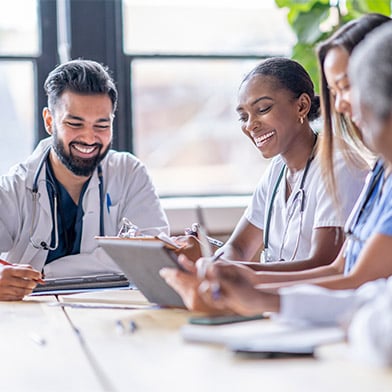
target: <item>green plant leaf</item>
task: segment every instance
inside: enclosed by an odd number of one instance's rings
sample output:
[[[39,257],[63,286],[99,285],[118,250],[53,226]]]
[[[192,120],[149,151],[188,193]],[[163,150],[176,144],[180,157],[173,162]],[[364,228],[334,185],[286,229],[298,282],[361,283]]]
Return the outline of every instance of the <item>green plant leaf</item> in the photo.
[[[351,3],[352,3],[352,7],[353,9],[362,13],[370,13],[374,12],[386,15],[391,15],[391,1],[389,0],[352,0]]]
[[[329,5],[325,5],[318,3],[312,8],[310,12],[303,13],[299,13],[292,25],[292,27],[298,38],[299,42],[307,44],[313,44],[319,41],[322,35],[320,28],[320,24],[328,18],[330,11]]]
[[[319,92],[319,82],[317,58],[316,59],[315,47],[319,42],[327,38],[331,33],[324,33],[320,31],[320,23],[324,22],[328,17],[331,6],[329,0],[275,0],[276,5],[280,8],[287,7],[289,11],[287,15],[287,19],[298,39],[297,44],[293,47],[292,58],[301,63],[310,74],[314,83],[316,92]],[[391,15],[391,0],[346,0],[345,2],[347,13],[341,16],[340,25],[360,16],[365,13],[375,12],[387,15]],[[337,4],[341,3],[341,0],[337,0]],[[337,26],[333,29],[335,30],[341,26]]]
[[[275,0],[275,4],[280,8],[286,7],[290,9],[291,10],[295,9],[295,10],[303,12],[309,12],[314,6],[318,4],[327,5],[329,6],[329,0]]]
[[[305,44],[301,43],[297,43],[293,48],[292,55],[292,59],[296,60],[304,67],[311,77],[313,82],[316,93],[319,93],[319,74],[318,65],[315,47],[314,45]]]

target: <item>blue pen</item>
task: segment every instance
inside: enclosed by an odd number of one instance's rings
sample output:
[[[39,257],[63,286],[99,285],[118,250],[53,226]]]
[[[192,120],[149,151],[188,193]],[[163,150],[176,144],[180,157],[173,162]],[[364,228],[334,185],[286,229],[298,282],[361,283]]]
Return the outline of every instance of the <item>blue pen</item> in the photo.
[[[109,193],[107,193],[106,198],[107,210],[110,215],[110,208],[112,204],[112,203]]]

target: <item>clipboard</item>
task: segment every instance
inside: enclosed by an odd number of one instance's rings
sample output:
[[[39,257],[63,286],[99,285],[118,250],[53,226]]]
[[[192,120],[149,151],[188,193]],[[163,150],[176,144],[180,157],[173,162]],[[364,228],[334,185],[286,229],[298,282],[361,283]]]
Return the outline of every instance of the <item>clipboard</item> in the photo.
[[[173,241],[169,236],[162,232],[156,236],[143,236],[129,237],[107,236],[96,236],[95,238],[101,245],[107,241],[134,241],[139,242],[137,241],[156,242],[161,243],[168,249],[174,250],[176,251],[181,250],[184,246],[180,246]]]

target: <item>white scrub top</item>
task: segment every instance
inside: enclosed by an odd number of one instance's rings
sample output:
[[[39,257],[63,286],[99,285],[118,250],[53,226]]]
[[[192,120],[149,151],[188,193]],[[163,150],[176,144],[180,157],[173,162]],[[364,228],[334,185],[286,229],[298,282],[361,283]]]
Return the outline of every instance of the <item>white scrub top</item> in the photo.
[[[327,190],[321,174],[320,162],[317,156],[311,162],[304,185],[305,195],[301,234],[299,230],[300,223],[299,202],[293,202],[299,189],[304,169],[300,173],[289,198],[285,201],[286,187],[285,177],[280,183],[272,208],[269,238],[269,253],[271,261],[283,260],[288,261],[292,259],[299,234],[300,238],[298,249],[294,260],[302,260],[308,258],[311,249],[313,230],[322,227],[343,227],[345,222],[359,195],[364,183],[367,171],[357,169],[346,164],[342,154],[336,154],[334,162],[336,182],[339,205],[337,207]],[[273,191],[284,163],[282,158],[279,156],[273,159],[267,171],[259,183],[254,193],[250,204],[244,214],[249,222],[260,229],[265,230],[266,221]]]

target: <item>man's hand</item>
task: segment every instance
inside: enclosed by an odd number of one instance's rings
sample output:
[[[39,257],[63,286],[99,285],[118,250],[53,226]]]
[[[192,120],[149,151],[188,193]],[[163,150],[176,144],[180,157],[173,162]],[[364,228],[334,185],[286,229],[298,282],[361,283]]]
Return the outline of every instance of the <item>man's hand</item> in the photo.
[[[0,301],[13,301],[22,300],[24,296],[29,295],[38,283],[44,283],[40,272],[34,269],[29,265],[21,265],[14,264],[10,265],[0,266]]]

